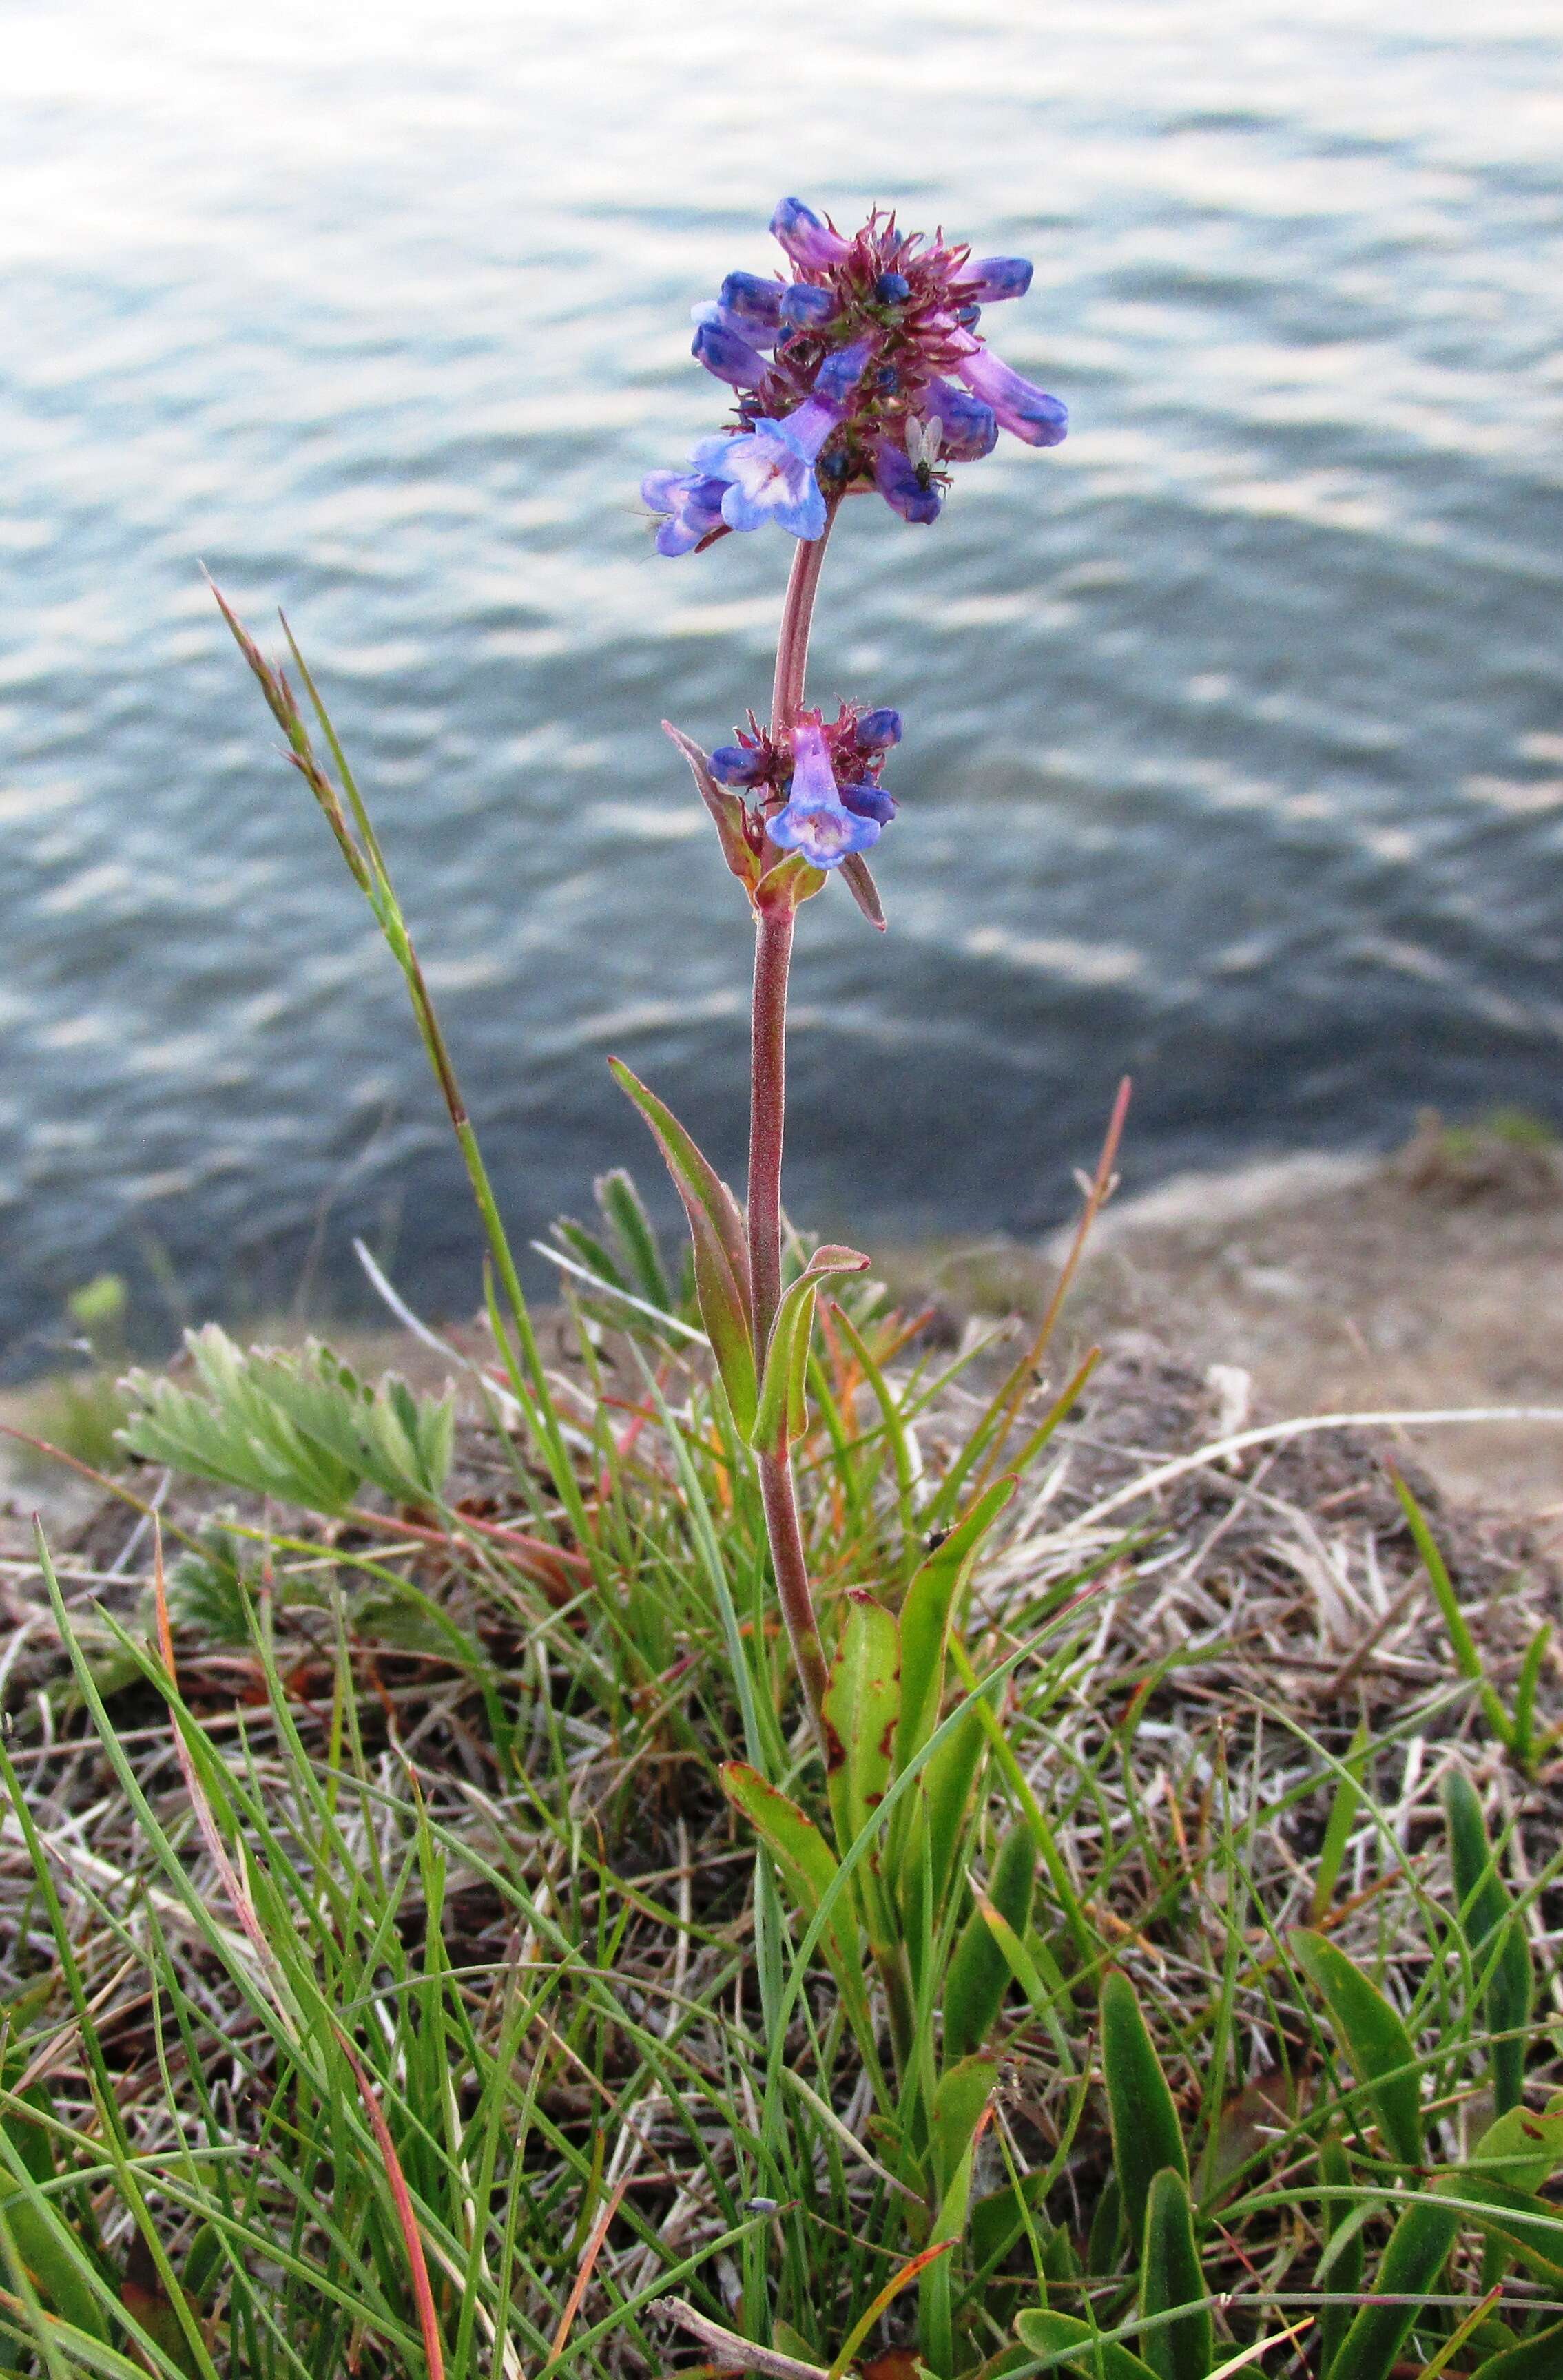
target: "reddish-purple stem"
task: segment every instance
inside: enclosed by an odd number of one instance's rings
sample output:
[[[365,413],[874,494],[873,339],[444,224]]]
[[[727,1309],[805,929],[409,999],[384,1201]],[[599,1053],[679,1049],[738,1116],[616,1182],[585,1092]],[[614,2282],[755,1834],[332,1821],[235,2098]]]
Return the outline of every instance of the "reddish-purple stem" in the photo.
[[[781,1294],[781,1180],[786,1100],[785,1047],[788,983],[795,916],[791,901],[772,907],[759,903],[752,1012],[751,1138],[748,1183],[748,1229],[757,1351],[763,1359]],[[827,1675],[810,1586],[789,1454],[784,1439],[777,1448],[759,1451],[758,1463],[767,1531],[781,1609],[815,1729],[824,1737],[821,1706]],[[818,584],[836,509],[831,504],[821,537],[799,544],[792,565],[779,632],[770,726],[773,739],[790,732],[802,707],[811,626]]]
[[[795,912],[790,904],[757,910],[751,1035],[751,1103],[748,1200],[748,1231],[757,1346],[762,1352],[767,1343],[781,1292],[781,1180],[786,1095],[785,1048],[788,985]]]
[[[795,914],[790,903],[758,909],[752,1016],[751,1135],[748,1185],[748,1229],[758,1350],[763,1354],[780,1294],[781,1176],[785,1119],[785,1044],[788,981]],[[799,543],[794,556],[779,631],[770,726],[773,740],[791,731],[802,705],[811,626],[817,589],[836,510],[832,504],[821,537]]]

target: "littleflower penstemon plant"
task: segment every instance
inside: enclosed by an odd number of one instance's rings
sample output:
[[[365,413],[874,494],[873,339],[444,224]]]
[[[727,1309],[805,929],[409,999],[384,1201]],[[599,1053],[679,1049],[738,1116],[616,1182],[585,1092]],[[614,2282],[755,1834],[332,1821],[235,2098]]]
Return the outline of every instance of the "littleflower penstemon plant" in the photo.
[[[979,330],[983,306],[1024,295],[1032,265],[907,233],[879,211],[850,238],[794,197],[779,204],[770,225],[788,261],[785,273],[730,273],[716,301],[695,309],[694,357],[737,392],[735,421],[694,447],[687,471],[654,470],[641,483],[664,556],[702,552],[730,532],[776,526],[799,540],[783,608],[769,717],[710,754],[668,724],[715,826],[726,862],[749,896],[756,927],[747,1215],[664,1105],[617,1060],[613,1070],[653,1129],[690,1222],[701,1312],[735,1421],[755,1451],[780,1608],[814,1727],[823,1739],[827,1671],[808,1573],[791,1466],[791,1448],[804,1429],[802,1388],[820,1281],[865,1269],[869,1259],[845,1247],[822,1246],[784,1293],[781,1187],[788,979],[797,911],[838,872],[862,913],[882,931],[885,920],[866,857],[897,811],[880,774],[902,731],[898,710],[843,704],[831,722],[803,699],[811,623],[827,542],[843,503],[874,492],[905,521],[927,526],[940,516],[953,467],[989,454],[1002,428],[1032,446],[1055,445],[1066,435],[1066,407],[991,355]]]

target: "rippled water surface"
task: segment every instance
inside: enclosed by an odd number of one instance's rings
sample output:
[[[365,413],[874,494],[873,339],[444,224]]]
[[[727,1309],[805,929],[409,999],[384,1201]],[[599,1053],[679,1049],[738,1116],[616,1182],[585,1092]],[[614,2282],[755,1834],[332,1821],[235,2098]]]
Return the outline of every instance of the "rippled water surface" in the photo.
[[[1520,1099],[1563,1121],[1563,746],[1558,599],[1563,581],[1563,27],[1554,6],[1435,0],[997,0],[685,8],[586,0],[556,11],[465,0],[217,10],[186,0],[9,0],[0,91],[0,1028],[4,1031],[1,1308],[21,1358],[66,1291],[104,1265],[176,1275],[198,1307],[344,1293],[359,1229],[432,1305],[471,1301],[475,1234],[396,977],[209,605],[201,559],[257,621],[282,601],[324,680],[384,829],[517,1232],[584,1201],[604,1161],[653,1162],[602,1065],[617,1050],[738,1169],[749,931],[656,718],[715,741],[763,690],[788,540],[762,535],[675,565],[650,558],[636,481],[721,419],[720,391],[687,358],[687,310],[733,265],[771,269],[764,221],[786,188],[850,219],[874,199],[1039,265],[1029,299],[987,318],[1001,351],[1071,403],[1069,443],[969,470],[931,532],[855,504],[826,574],[813,689],[901,704],[910,728],[890,780],[905,804],[878,868],[893,931],[880,941],[834,887],[801,929],[790,1203],[813,1222],[862,1232],[1030,1228],[1056,1214],[1125,1068],[1137,1078],[1130,1176],[1271,1148],[1385,1140],[1421,1105]]]

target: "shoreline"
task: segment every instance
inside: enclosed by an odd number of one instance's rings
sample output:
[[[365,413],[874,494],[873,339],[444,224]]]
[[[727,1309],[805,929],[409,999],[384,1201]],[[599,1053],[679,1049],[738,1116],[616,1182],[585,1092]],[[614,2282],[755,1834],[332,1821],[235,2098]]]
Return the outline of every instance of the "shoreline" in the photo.
[[[1208,1378],[1214,1374],[1228,1411],[1279,1418],[1338,1412],[1563,1406],[1563,1159],[1543,1139],[1484,1130],[1449,1132],[1430,1117],[1409,1147],[1389,1157],[1304,1154],[1211,1173],[1185,1173],[1105,1208],[1072,1286],[1058,1339],[1058,1362],[1124,1331],[1149,1335]],[[1452,1499],[1563,1525],[1563,1427],[1533,1423],[1438,1426],[1414,1433],[1417,1454]],[[905,1251],[890,1267],[899,1289],[919,1278],[955,1310],[1041,1312],[1074,1235],[1058,1230],[1039,1244],[946,1250],[931,1269]]]
[[[1234,1429],[1254,1417],[1563,1404],[1563,1156],[1544,1143],[1484,1132],[1448,1133],[1430,1119],[1409,1148],[1391,1157],[1310,1152],[1177,1176],[1109,1203],[1097,1223],[1063,1313],[1052,1368],[1127,1333],[1152,1341],[1209,1379]],[[954,1332],[971,1317],[1040,1316],[1075,1234],[1063,1228],[1036,1242],[996,1240],[873,1250],[875,1269],[902,1304],[932,1299]],[[1563,1527],[1563,1426],[1492,1423],[1417,1430],[1415,1452],[1453,1500]],[[357,1368],[401,1370],[432,1386],[441,1361],[388,1319],[384,1329],[323,1319],[240,1331],[248,1342],[325,1336]],[[53,1478],[23,1450],[0,1442],[0,1500],[56,1513],[92,1498],[91,1488]],[[0,1422],[34,1428],[46,1381],[0,1394]]]

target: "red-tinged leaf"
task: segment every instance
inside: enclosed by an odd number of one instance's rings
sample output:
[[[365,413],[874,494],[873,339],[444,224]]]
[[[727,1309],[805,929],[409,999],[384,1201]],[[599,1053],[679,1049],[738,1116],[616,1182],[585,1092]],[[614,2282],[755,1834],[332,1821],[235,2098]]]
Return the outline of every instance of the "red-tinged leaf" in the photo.
[[[900,1701],[900,1646],[896,1619],[865,1590],[852,1589],[847,1595],[847,1610],[822,1706],[826,1742],[828,1793],[838,1849],[846,1852],[883,1798],[890,1779],[891,1755]]]
[[[812,1921],[836,1877],[838,1864],[819,1828],[788,1797],[771,1786],[749,1764],[727,1761],[719,1773],[723,1791],[752,1826],[774,1858],[793,1904],[806,1922]],[[861,1942],[846,1900],[837,1900],[823,1932],[820,1948],[836,1978],[855,2027],[869,2023],[869,2008],[863,1983]]]
[[[745,806],[740,796],[719,784],[711,774],[707,754],[670,722],[663,721],[663,729],[688,760],[697,789],[715,826],[727,866],[751,894],[760,877],[759,857],[751,847],[744,831]]]
[[[861,855],[850,855],[840,865],[840,875],[861,914],[880,932],[886,930],[886,920],[874,880],[866,862]]]
[[[609,1059],[610,1071],[650,1125],[686,1212],[693,1243],[696,1293],[702,1318],[739,1430],[747,1437],[753,1428],[758,1401],[758,1377],[753,1341],[750,1268],[742,1220],[732,1194],[669,1110],[618,1059]]]
[[[445,2380],[443,2350],[434,2299],[414,2204],[394,2142],[371,2081],[341,2025],[336,2024],[338,2045],[359,2084],[366,2114],[385,2166],[409,2268],[409,2277],[424,2345],[427,2380]]]

